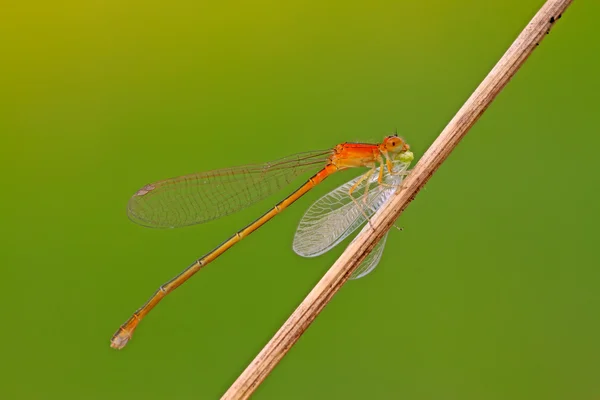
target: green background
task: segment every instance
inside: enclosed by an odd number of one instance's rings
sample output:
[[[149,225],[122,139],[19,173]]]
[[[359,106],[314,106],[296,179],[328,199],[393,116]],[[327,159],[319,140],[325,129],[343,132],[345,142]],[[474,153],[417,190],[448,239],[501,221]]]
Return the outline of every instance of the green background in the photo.
[[[322,194],[357,175],[358,171],[341,172],[233,249],[161,303],[141,325],[128,346],[120,352],[109,348],[110,336],[157,287],[275,203],[289,190],[235,215],[200,226],[173,230],[151,230],[130,223],[124,210],[128,197],[147,182],[192,172],[275,159],[296,152],[326,148],[345,141],[376,142],[395,129],[408,140],[418,159],[542,4],[542,0],[470,0],[285,2],[85,1],[5,2],[0,6],[1,268],[0,398],[215,399],[225,391],[343,250],[341,246],[317,259],[301,259],[290,250],[294,229],[305,209]],[[380,267],[365,279],[348,282],[255,394],[257,399],[590,399],[600,397],[599,190],[599,1],[576,1],[400,219],[404,232],[392,231]]]

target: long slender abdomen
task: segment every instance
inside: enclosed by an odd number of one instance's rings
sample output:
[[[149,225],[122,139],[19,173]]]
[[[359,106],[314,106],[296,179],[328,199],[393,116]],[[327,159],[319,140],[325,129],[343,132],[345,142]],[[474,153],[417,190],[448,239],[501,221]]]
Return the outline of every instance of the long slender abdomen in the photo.
[[[250,224],[236,233],[220,245],[195,262],[174,278],[160,287],[149,300],[128,319],[118,330],[113,336],[111,340],[111,347],[118,349],[122,348],[127,344],[140,321],[168,294],[182,284],[202,268],[217,258],[234,245],[263,225],[333,173],[338,170],[337,166],[331,163],[313,176],[303,185],[267,212]]]

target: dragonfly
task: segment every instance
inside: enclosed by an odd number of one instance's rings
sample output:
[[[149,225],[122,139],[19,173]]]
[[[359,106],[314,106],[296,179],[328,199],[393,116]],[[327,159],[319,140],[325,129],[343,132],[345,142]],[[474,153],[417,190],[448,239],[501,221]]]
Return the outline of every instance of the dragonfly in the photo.
[[[134,222],[143,226],[155,228],[174,228],[204,223],[242,210],[274,193],[301,175],[310,171],[314,173],[305,183],[253,222],[236,232],[221,244],[194,262],[179,274],[159,287],[146,303],[140,308],[116,331],[111,340],[111,348],[121,349],[127,345],[139,323],[162,299],[219,256],[267,222],[335,172],[352,168],[367,167],[367,172],[336,189],[313,204],[302,218],[294,240],[293,249],[300,255],[310,257],[321,254],[339,243],[369,218],[406,174],[406,170],[413,157],[410,147],[402,138],[396,134],[387,136],[379,143],[340,143],[332,149],[300,153],[262,164],[253,164],[186,175],[155,182],[144,186],[130,198],[127,208],[129,218]],[[359,267],[353,277],[364,276],[378,264],[385,241],[381,240],[375,249]],[[350,211],[356,216],[351,223],[334,223]],[[329,235],[329,239],[318,243],[309,236],[315,233]],[[341,195],[345,190],[345,201]]]

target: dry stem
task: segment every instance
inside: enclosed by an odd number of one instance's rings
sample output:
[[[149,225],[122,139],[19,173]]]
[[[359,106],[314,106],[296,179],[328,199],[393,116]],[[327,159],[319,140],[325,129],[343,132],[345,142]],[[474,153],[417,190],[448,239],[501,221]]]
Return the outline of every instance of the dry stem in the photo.
[[[398,217],[478,119],[550,30],[573,0],[548,0],[525,28],[507,51],[426,152],[395,194],[372,218],[373,229],[365,230],[344,252],[308,295],[274,336],[223,396],[222,399],[246,399],[252,394],[302,334],[362,261],[393,224]]]

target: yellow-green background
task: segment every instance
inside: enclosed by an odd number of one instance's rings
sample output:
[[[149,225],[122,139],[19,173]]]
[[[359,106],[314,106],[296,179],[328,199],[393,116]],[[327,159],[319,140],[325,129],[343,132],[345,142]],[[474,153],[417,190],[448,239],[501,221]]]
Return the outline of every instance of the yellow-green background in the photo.
[[[129,196],[147,182],[186,173],[273,159],[295,152],[327,148],[344,141],[377,141],[397,128],[420,156],[542,4],[543,0],[306,1],[72,1],[4,2],[0,5],[0,221],[1,309],[0,398],[77,399],[214,399],[224,392],[341,252],[341,247],[317,259],[303,259],[292,253],[291,242],[296,223],[312,200],[359,172],[346,172],[328,181],[184,285],[152,312],[123,352],[108,348],[111,334],[158,286],[269,207],[280,197],[272,197],[241,213],[206,225],[176,230],[150,230],[129,222],[124,209]],[[599,104],[599,2],[579,0],[572,6],[501,95],[398,221],[405,231],[392,230],[381,266],[372,274],[343,288],[257,392],[256,399],[597,399],[600,395],[600,320]]]

